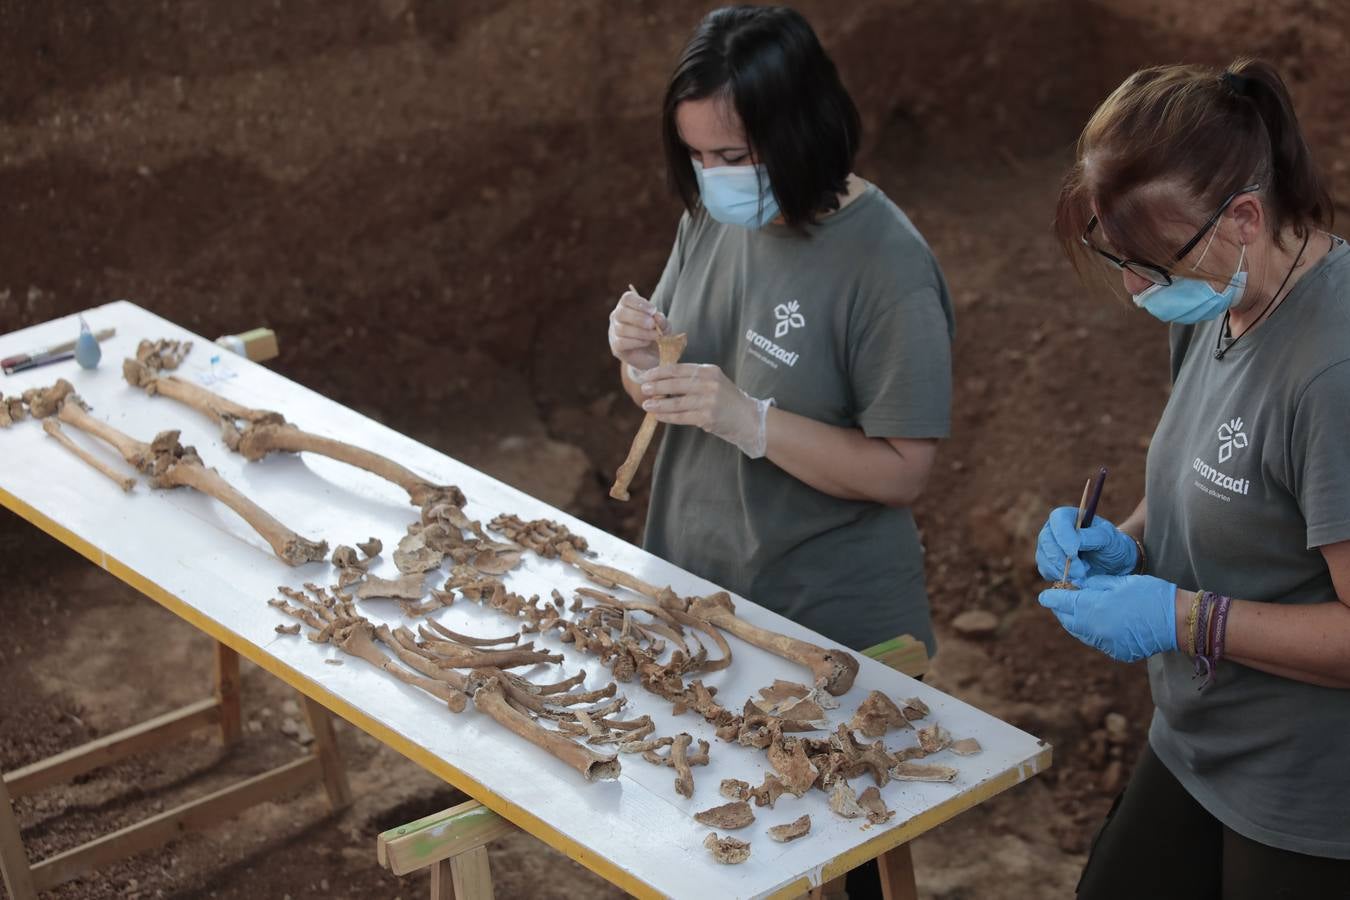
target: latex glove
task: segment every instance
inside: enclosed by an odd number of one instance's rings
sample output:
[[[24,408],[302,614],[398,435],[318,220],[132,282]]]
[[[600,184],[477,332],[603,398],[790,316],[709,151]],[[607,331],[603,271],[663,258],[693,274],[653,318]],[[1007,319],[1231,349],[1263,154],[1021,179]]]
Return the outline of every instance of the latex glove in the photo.
[[[659,364],[659,356],[656,340],[668,330],[668,323],[665,316],[649,301],[630,289],[623,293],[609,317],[608,339],[611,352],[615,357],[638,371],[650,369]]]
[[[1071,558],[1069,581],[1080,586],[1087,578],[1102,575],[1129,575],[1137,566],[1138,550],[1133,539],[1107,520],[1097,516],[1091,525],[1078,531],[1074,526],[1079,511],[1074,507],[1060,507],[1052,511],[1038,536],[1036,561],[1040,574],[1048,581],[1058,581],[1063,577],[1066,558]]]
[[[752,459],[764,456],[766,449],[766,424],[767,410],[774,400],[757,400],[739,389],[716,365],[698,364],[678,364],[651,368],[638,379],[644,397],[643,408],[661,422],[679,425],[694,425],[733,444]]]
[[[1096,576],[1087,579],[1082,589],[1047,589],[1040,594],[1039,603],[1054,612],[1064,629],[1081,641],[1120,661],[1131,662],[1178,649],[1176,600],[1177,586],[1154,576],[1135,575],[1131,576]]]

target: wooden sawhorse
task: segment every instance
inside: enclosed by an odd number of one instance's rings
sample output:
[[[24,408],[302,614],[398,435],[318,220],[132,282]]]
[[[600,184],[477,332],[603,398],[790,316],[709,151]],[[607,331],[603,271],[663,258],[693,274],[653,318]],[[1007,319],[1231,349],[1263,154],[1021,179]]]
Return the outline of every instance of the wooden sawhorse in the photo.
[[[351,798],[347,777],[336,747],[331,715],[322,705],[300,694],[314,738],[312,752],[293,761],[31,865],[24,849],[10,798],[26,796],[134,754],[168,744],[202,727],[217,726],[224,746],[235,744],[242,736],[239,656],[233,649],[216,642],[214,696],[13,771],[0,777],[0,874],[12,900],[35,900],[38,891],[46,890],[115,861],[164,844],[189,831],[204,829],[259,803],[282,797],[322,779],[333,811],[349,806]]]
[[[478,802],[473,799],[380,834],[377,839],[377,856],[380,864],[398,876],[431,867],[431,900],[493,900],[493,891],[486,844],[517,830],[516,826]],[[916,882],[909,845],[904,843],[877,857],[885,900],[917,900]],[[906,634],[863,651],[868,656],[912,677],[922,677],[930,664],[924,644]],[[842,876],[810,891],[809,900],[843,896],[844,886]]]

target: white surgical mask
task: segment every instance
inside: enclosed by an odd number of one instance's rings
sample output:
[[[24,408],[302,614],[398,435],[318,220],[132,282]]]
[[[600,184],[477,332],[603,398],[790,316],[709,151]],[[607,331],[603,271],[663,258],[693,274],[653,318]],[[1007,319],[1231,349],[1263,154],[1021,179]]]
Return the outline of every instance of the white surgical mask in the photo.
[[[702,203],[709,214],[716,221],[749,229],[759,229],[779,215],[779,206],[772,192],[767,171],[763,165],[724,166],[705,169],[698,161],[691,160],[698,184]]]
[[[1239,303],[1244,293],[1248,273],[1242,269],[1245,258],[1245,243],[1241,249],[1237,267],[1223,291],[1215,291],[1206,280],[1189,277],[1174,277],[1171,285],[1154,285],[1139,294],[1133,295],[1134,303],[1165,323],[1191,324],[1216,318]],[[1196,264],[1197,269],[1212,245],[1217,228]]]

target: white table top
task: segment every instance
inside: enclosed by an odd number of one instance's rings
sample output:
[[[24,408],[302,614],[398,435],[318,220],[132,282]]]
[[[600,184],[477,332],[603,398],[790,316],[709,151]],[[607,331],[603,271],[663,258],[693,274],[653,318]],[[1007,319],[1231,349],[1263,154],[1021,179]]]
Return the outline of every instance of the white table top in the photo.
[[[755,809],[757,822],[731,835],[753,843],[750,860],[734,867],[716,864],[702,843],[708,831],[691,814],[723,803],[717,785],[726,777],[758,784],[769,769],[764,752],[723,743],[696,713],[670,716],[670,704],[632,684],[619,686],[630,702],[625,716],[651,714],[661,735],[686,731],[713,744],[710,765],[694,769],[696,792],[690,801],[674,792],[674,772],[624,754],[618,781],[587,784],[579,774],[471,709],[452,715],[439,701],[323,644],[274,633],[274,626],[294,621],[266,605],[278,585],[334,582],[336,573],[326,562],[288,568],[243,521],[215,500],[189,490],[155,491],[142,480],[129,495],[62,448],[30,420],[0,432],[0,501],[241,653],[524,828],[625,889],[640,895],[735,898],[795,893],[909,839],[1048,766],[1051,748],[1032,736],[867,658],[830,723],[845,721],[873,688],[896,698],[919,696],[955,738],[975,737],[985,750],[965,759],[946,753],[932,759],[960,770],[955,783],[891,782],[881,794],[897,816],[884,826],[865,826],[830,813],[824,792],[782,796],[775,809]],[[227,450],[207,418],[171,399],[149,396],[122,381],[121,362],[142,338],[191,339],[197,344],[177,375],[190,380],[226,375],[210,388],[244,405],[277,410],[300,427],[385,454],[437,483],[457,484],[469,498],[465,513],[485,523],[500,512],[557,520],[589,541],[597,559],[686,596],[712,592],[717,587],[185,330],[124,300],[85,312],[92,329],[117,328],[96,371],[81,371],[72,360],[0,378],[0,392],[10,395],[66,377],[99,417],[144,442],[162,430],[178,428],[207,464],[299,534],[334,546],[379,537],[386,551],[372,573],[393,578],[392,550],[418,513],[401,490],[377,477],[322,457],[276,455],[254,464]],[[776,678],[807,682],[805,670],[729,636],[735,663],[704,678],[732,710]],[[509,590],[527,596],[588,584],[565,565],[526,554],[525,564],[505,577]],[[507,634],[520,623],[462,599],[432,617],[452,629],[486,637]],[[77,326],[72,316],[0,337],[0,358],[75,337]],[[565,665],[525,673],[545,682],[586,669],[588,688],[611,680],[599,662],[548,636],[540,644],[565,653]],[[829,647],[831,642],[742,598],[735,599],[738,615],[757,624]],[[811,835],[787,844],[774,843],[764,831],[810,812]],[[361,603],[371,620],[416,627],[392,600]],[[68,427],[71,438],[120,467],[115,451]],[[912,732],[891,732],[886,740],[891,749],[914,743]],[[872,782],[866,776],[852,782],[859,792]]]

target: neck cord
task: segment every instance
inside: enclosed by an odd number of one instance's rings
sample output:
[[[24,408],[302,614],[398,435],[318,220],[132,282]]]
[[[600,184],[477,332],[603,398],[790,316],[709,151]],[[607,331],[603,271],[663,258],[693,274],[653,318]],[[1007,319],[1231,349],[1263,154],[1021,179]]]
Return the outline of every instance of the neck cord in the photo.
[[[1311,229],[1309,229],[1298,254],[1283,280],[1271,299],[1256,320],[1226,346],[1222,346],[1223,337],[1229,327],[1230,311],[1225,311],[1222,325],[1218,332],[1213,355],[1215,360],[1222,360],[1227,352],[1244,336],[1259,324],[1271,310],[1281,293],[1284,289],[1301,260],[1310,240],[1311,234]]]

